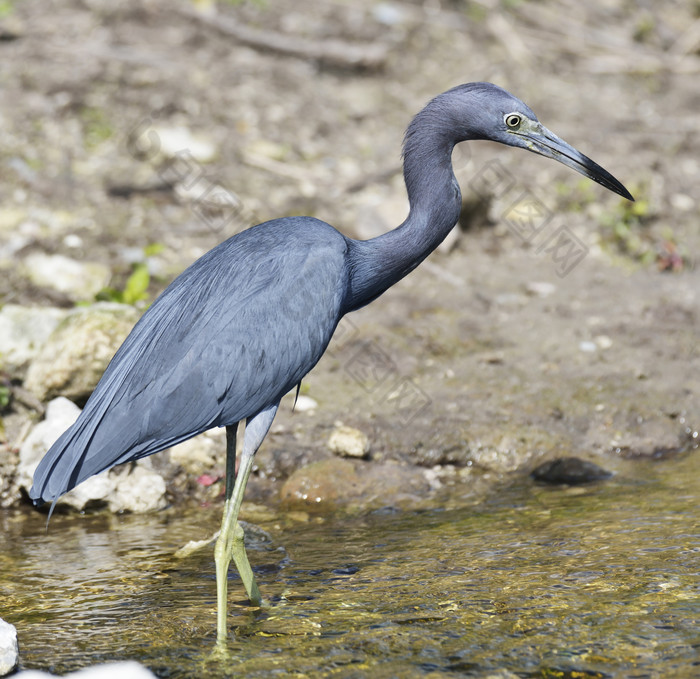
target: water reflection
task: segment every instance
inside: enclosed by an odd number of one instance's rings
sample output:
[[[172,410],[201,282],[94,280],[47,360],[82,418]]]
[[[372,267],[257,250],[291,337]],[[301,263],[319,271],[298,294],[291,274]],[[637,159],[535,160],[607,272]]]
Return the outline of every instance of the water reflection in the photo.
[[[524,676],[547,676],[547,672],[581,671],[583,676],[693,676],[700,646],[697,562],[700,550],[698,453],[678,460],[638,465],[607,483],[582,489],[544,488],[526,482],[503,489],[478,506],[463,507],[453,493],[442,508],[418,513],[379,512],[368,516],[299,525],[280,520],[264,526],[274,541],[250,553],[269,607],[251,610],[234,575],[230,588],[231,657],[225,662],[211,654],[215,638],[215,586],[213,556],[211,548],[180,561],[171,556],[184,542],[204,536],[218,527],[220,507],[200,509],[179,515],[172,510],[149,516],[55,516],[47,536],[43,515],[21,512],[0,514],[5,547],[0,555],[1,616],[18,626],[23,666],[63,672],[104,660],[138,658],[161,676],[269,676],[280,673],[310,676],[434,676],[479,673],[500,667]]]

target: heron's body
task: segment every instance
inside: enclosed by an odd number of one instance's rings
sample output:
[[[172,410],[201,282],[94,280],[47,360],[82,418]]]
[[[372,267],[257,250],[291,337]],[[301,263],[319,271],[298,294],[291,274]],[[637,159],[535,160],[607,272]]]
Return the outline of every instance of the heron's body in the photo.
[[[345,238],[329,225],[311,218],[285,218],[256,226],[227,240],[196,261],[171,284],[143,316],[114,357],[76,424],[59,439],[41,464],[33,482],[45,500],[52,500],[87,478],[114,465],[150,455],[214,427],[229,426],[253,416],[276,402],[302,380],[321,357],[338,323],[348,281]]]
[[[462,196],[450,165],[454,144],[470,139],[487,139],[524,148],[561,161],[621,195],[632,198],[615,178],[544,128],[526,105],[496,86],[484,82],[460,86],[435,98],[416,116],[407,131],[404,148],[404,172],[410,203],[409,217],[399,227],[375,239],[359,241],[345,237],[327,223],[308,217],[284,218],[261,224],[238,234],[210,251],[179,276],[150,307],[116,354],[76,423],[53,445],[38,467],[30,494],[37,502],[54,499],[90,476],[112,466],[154,453],[216,426],[228,428],[227,501],[220,539],[216,547],[218,596],[218,637],[225,638],[226,571],[232,555],[252,601],[261,599],[245,555],[237,517],[253,457],[270,426],[282,396],[295,387],[321,358],[342,316],[372,301],[411,271],[443,240],[458,220]],[[239,471],[234,480],[235,432],[240,421],[247,421]]]

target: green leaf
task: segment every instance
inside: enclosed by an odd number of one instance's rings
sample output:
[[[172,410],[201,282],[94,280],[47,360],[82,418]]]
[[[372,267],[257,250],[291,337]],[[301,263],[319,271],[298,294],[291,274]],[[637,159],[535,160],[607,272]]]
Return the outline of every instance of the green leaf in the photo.
[[[123,302],[123,294],[115,288],[105,287],[98,292],[95,296],[96,301],[120,302],[119,303]],[[87,306],[87,303],[83,304],[79,303],[79,305],[83,306]]]
[[[122,301],[127,304],[134,304],[146,298],[147,294],[147,290],[150,282],[150,275],[147,267],[144,263],[139,263],[134,266],[134,270],[127,280],[122,295]]]
[[[9,386],[4,385],[0,385],[0,410],[8,406],[10,402],[11,398],[11,391]]]
[[[155,242],[148,245],[144,247],[143,252],[146,257],[150,257],[161,253],[165,249],[165,245],[159,242]]]

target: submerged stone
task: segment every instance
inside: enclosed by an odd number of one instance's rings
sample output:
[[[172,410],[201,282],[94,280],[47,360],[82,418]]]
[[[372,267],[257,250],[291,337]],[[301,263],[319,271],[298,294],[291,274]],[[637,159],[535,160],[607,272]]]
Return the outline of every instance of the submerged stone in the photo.
[[[571,485],[579,485],[603,480],[612,476],[612,472],[605,469],[592,462],[575,457],[559,458],[542,463],[531,472],[531,477],[538,482],[554,485],[564,484]]]

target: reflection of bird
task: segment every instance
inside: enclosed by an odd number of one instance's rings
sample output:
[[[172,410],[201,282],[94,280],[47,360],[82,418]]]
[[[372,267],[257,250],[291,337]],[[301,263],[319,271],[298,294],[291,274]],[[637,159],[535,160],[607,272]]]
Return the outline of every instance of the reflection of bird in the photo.
[[[268,222],[239,233],[206,254],[179,276],[148,309],[116,354],[78,420],[55,443],[38,466],[30,494],[36,502],[53,500],[90,476],[116,465],[155,453],[213,427],[226,426],[227,438],[226,503],[221,532],[215,548],[218,604],[217,629],[219,641],[226,637],[227,570],[233,557],[251,601],[258,605],[262,599],[246,556],[238,515],[254,455],[269,429],[282,397],[297,385],[321,358],[342,316],[369,303],[418,266],[448,234],[460,216],[461,194],[450,164],[454,144],[465,140],[485,139],[523,148],[559,161],[626,198],[633,197],[612,175],[547,130],[525,104],[491,83],[473,83],[457,87],[434,98],[414,119],[407,130],[404,147],[404,174],[411,209],[402,226],[367,242],[350,239],[322,221],[307,217],[289,217]],[[235,470],[237,426],[244,419],[246,424],[239,468]]]

